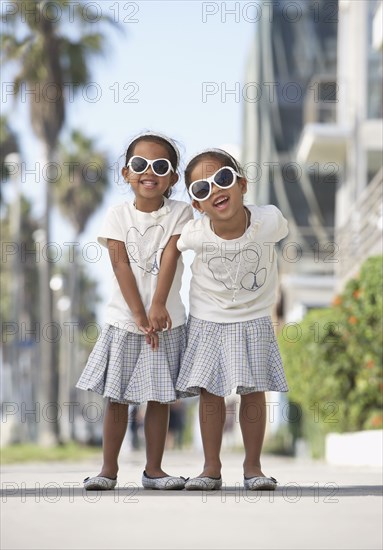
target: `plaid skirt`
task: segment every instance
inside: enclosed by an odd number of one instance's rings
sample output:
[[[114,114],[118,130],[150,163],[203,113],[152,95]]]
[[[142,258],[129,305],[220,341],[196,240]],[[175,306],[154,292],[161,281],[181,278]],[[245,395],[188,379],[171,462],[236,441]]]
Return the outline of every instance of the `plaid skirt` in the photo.
[[[144,335],[136,334],[107,324],[103,329],[90,355],[76,387],[80,389],[93,391],[115,402],[126,404],[142,404],[150,400],[165,403],[175,402],[177,398],[175,385],[186,343],[186,325],[179,326],[158,334],[159,338],[159,348],[154,352],[146,342]]]
[[[240,323],[218,323],[206,321],[189,316],[187,327],[188,331],[188,344],[182,362],[176,387],[179,397],[188,397],[200,394],[201,388],[205,388],[208,392],[218,396],[228,396],[235,388],[237,394],[245,394],[254,392],[273,391],[284,392],[289,391],[272,322],[270,317],[264,317]]]

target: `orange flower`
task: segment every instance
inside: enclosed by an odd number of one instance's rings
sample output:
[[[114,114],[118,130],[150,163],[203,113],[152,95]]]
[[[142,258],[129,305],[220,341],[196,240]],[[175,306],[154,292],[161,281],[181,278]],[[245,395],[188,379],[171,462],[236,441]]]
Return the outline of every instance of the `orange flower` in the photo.
[[[348,320],[350,324],[354,325],[357,324],[358,320],[355,316],[350,316]]]
[[[360,290],[356,290],[353,292],[353,296],[357,299],[359,299],[360,295],[361,295],[361,291]]]
[[[332,305],[336,306],[341,304],[342,302],[342,300],[340,296],[335,296],[332,302]]]
[[[381,427],[383,424],[383,416],[378,414],[371,419],[371,422],[372,426],[377,427]]]
[[[373,360],[371,358],[365,365],[366,368],[371,369],[375,366],[375,364]]]

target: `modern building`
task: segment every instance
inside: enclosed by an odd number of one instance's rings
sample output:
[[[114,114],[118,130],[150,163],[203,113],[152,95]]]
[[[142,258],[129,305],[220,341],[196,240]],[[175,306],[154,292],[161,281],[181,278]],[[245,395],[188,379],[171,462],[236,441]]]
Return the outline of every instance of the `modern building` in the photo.
[[[365,258],[382,252],[382,155],[383,147],[382,100],[382,27],[383,15],[382,0],[311,0],[299,1],[277,0],[272,3],[272,17],[265,15],[257,22],[247,68],[244,87],[249,93],[244,102],[244,125],[242,160],[250,182],[248,194],[249,202],[276,204],[289,220],[290,234],[281,244],[280,265],[281,297],[277,313],[286,323],[300,321],[309,308],[327,307],[349,279],[356,275]],[[283,414],[286,396],[281,395],[277,409],[283,413],[267,430],[269,435],[287,421]],[[295,446],[295,452],[303,456],[308,453],[307,444],[300,439]]]
[[[335,285],[335,267],[337,256],[334,231],[335,225],[335,197],[340,175],[335,166],[327,161],[327,167],[319,166],[314,154],[304,165],[297,160],[297,151],[306,122],[312,119],[330,123],[336,120],[337,91],[336,87],[337,57],[338,2],[333,0],[299,0],[292,3],[287,0],[273,1],[271,16],[264,16],[257,22],[245,79],[247,88],[258,91],[244,101],[244,127],[242,160],[249,180],[248,200],[260,204],[275,203],[289,220],[290,235],[281,243],[281,298],[278,312],[287,322],[300,320],[309,308],[328,306],[333,296]]]
[[[382,53],[383,35],[382,31],[383,11],[381,0],[365,0],[361,1],[339,0],[338,44],[337,48],[338,68],[335,80],[337,99],[334,119],[324,121],[321,117],[322,102],[313,103],[308,101],[309,108],[305,119],[305,123],[297,150],[297,159],[302,165],[309,166],[316,162],[321,171],[328,162],[335,166],[339,174],[336,192],[335,227],[335,243],[339,260],[336,264],[337,290],[341,290],[348,279],[356,274],[364,260],[369,256],[382,253],[382,187],[383,175],[382,166],[383,136]]]

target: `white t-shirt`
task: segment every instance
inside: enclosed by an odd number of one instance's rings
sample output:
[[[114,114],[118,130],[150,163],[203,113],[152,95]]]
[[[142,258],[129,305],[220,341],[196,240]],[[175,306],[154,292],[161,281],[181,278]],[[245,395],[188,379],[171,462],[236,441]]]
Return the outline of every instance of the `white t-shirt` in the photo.
[[[110,208],[107,213],[98,237],[98,242],[107,248],[107,239],[119,240],[125,243],[126,248],[130,263],[145,310],[148,313],[156,287],[162,253],[171,236],[180,234],[185,224],[194,217],[191,205],[184,202],[164,198],[164,205],[157,211],[147,213],[136,210],[133,204],[127,202]],[[106,319],[107,323],[132,332],[141,333],[134,322],[131,312],[121,292],[117,279],[113,273],[113,285],[112,296],[107,308]],[[177,261],[176,271],[166,304],[167,309],[172,320],[172,327],[182,326],[186,319],[185,309],[180,297],[180,292],[183,269],[182,256]]]
[[[190,315],[203,320],[223,323],[240,322],[271,315],[272,307],[275,302],[278,280],[275,244],[288,234],[287,222],[278,208],[272,205],[261,206],[251,205],[247,207],[251,214],[250,224],[246,232],[239,238],[231,240],[222,239],[213,232],[210,226],[210,219],[205,215],[198,219],[189,221],[183,229],[177,245],[180,252],[191,248],[196,254],[191,267],[192,275],[190,290]]]

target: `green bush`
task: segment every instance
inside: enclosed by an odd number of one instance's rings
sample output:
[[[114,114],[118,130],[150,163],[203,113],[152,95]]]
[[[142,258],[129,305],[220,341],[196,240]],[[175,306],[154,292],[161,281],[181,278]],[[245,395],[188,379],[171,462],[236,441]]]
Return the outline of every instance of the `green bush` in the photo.
[[[289,400],[302,408],[303,416],[300,435],[312,442],[320,438],[324,439],[325,434],[331,431],[346,432],[368,429],[381,429],[383,425],[382,404],[382,313],[383,309],[382,290],[382,256],[369,258],[363,265],[358,276],[348,282],[342,294],[336,296],[331,308],[310,310],[299,325],[292,327],[286,325],[279,337],[279,343],[290,388]],[[317,454],[321,454],[324,445],[318,444]]]

